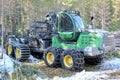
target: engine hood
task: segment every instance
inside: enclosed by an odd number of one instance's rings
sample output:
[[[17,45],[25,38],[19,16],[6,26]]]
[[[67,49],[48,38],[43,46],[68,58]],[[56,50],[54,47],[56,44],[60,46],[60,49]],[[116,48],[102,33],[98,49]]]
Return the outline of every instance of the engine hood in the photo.
[[[92,33],[94,33],[102,36],[103,38],[103,43],[102,41],[103,44],[102,45],[105,52],[105,53],[109,53],[108,52],[115,49],[115,45],[114,36],[112,33],[105,30],[97,29],[86,29],[85,32]]]
[[[94,33],[99,34],[103,36],[106,35],[111,34],[111,33],[105,30],[97,29],[86,29],[85,32]]]

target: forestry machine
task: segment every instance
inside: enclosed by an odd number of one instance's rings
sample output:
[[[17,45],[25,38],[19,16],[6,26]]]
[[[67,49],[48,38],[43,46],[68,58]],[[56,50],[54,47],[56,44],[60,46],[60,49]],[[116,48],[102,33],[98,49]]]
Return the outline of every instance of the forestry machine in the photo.
[[[95,65],[101,62],[105,53],[108,53],[109,51],[114,49],[114,36],[109,32],[104,30],[96,29],[91,23],[92,28],[90,29],[85,29],[82,18],[81,19],[80,13],[79,11],[67,10],[56,13],[52,12],[51,12],[46,15],[46,19],[44,22],[38,21],[35,22],[33,26],[31,26],[28,32],[28,36],[24,37],[19,37],[19,38],[15,36],[10,36],[8,40],[8,43],[6,48],[7,52],[8,55],[12,56],[17,59],[22,60],[26,60],[29,56],[31,53],[33,56],[37,56],[40,59],[43,54],[43,58],[46,65],[50,67],[61,67],[64,69],[76,71],[80,71],[83,70],[84,66],[85,63]],[[91,18],[91,22],[92,24],[93,17]]]

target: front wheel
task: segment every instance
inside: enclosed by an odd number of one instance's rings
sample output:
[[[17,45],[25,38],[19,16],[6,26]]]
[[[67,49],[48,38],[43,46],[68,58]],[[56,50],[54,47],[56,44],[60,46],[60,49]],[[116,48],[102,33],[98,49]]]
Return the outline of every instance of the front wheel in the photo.
[[[60,56],[62,52],[63,51],[59,48],[53,47],[49,47],[44,54],[44,60],[46,65],[50,67],[60,67]]]
[[[81,52],[81,51],[74,49],[69,50],[71,49],[67,50],[65,50],[63,54],[62,54],[60,59],[63,70],[64,69],[75,71],[79,71],[83,70],[84,66],[84,57],[82,53]]]
[[[24,61],[28,59],[30,55],[30,50],[28,46],[26,45],[18,45],[20,46],[16,47],[14,54],[15,52],[15,58],[19,61]]]

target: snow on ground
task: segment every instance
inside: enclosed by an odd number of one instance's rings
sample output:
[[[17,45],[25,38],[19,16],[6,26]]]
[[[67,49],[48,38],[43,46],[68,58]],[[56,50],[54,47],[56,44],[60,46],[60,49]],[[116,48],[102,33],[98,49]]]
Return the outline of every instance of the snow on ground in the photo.
[[[5,59],[0,59],[0,72],[2,73],[4,71],[4,67],[8,73],[11,73],[14,69],[13,70],[13,65],[14,65],[10,58],[7,56],[5,56]]]
[[[56,76],[52,79],[46,78],[47,79],[43,79],[39,77],[36,78],[36,80],[108,80],[110,77],[106,74],[102,72],[89,72],[84,70],[81,72],[77,73],[74,75],[70,77],[64,77],[66,78]]]
[[[36,58],[31,55],[30,56],[26,62],[37,63],[40,61],[40,60]]]
[[[12,59],[8,56],[5,54],[5,50],[3,51],[4,57],[3,59],[0,59],[0,79],[1,77],[1,76],[4,71],[8,73],[9,74],[11,74],[15,69],[14,70],[15,67],[14,66],[16,62],[17,64],[21,65],[21,63]],[[36,63],[40,61],[36,58],[34,58],[31,54],[29,58],[27,61],[28,62],[32,62]],[[0,56],[2,53],[2,48],[0,46]]]
[[[112,70],[117,69],[118,70],[119,69],[120,71],[120,59],[116,58],[112,59],[110,59],[106,61],[103,61],[105,62],[100,65],[100,70]]]
[[[0,59],[0,76],[1,78],[1,74],[5,71],[9,74],[13,72],[14,70],[13,65],[14,67],[14,65],[10,58],[5,54],[5,50],[3,51],[4,57],[3,59]],[[2,53],[2,49],[0,47],[0,56]]]
[[[109,78],[109,76],[105,74],[101,74],[101,72],[86,72],[85,70],[81,71],[83,72],[77,73],[74,75],[70,77],[62,78],[59,79],[62,80],[69,80],[67,79],[72,80],[103,80],[104,78],[104,80]]]

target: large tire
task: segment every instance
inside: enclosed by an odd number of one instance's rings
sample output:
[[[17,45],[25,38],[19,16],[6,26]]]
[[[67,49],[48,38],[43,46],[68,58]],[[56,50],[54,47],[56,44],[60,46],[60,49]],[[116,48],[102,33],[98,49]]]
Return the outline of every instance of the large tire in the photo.
[[[72,49],[67,49],[69,50],[65,50],[61,56],[60,60],[61,62],[62,68],[65,69],[75,71],[79,71],[83,70],[84,66],[84,56],[81,52],[80,50]]]
[[[20,45],[17,47],[16,48],[14,51],[15,55],[15,59],[17,59],[19,61],[25,61],[29,58],[30,54],[30,50],[28,46],[26,45]]]
[[[62,49],[54,47],[50,47],[45,51],[44,56],[44,58],[43,56],[45,64],[50,67],[60,67],[61,66],[60,63],[60,56],[62,52]]]
[[[85,57],[85,63],[88,64],[92,65],[96,65],[102,62],[103,60],[104,55],[102,53],[101,55],[93,57]]]

